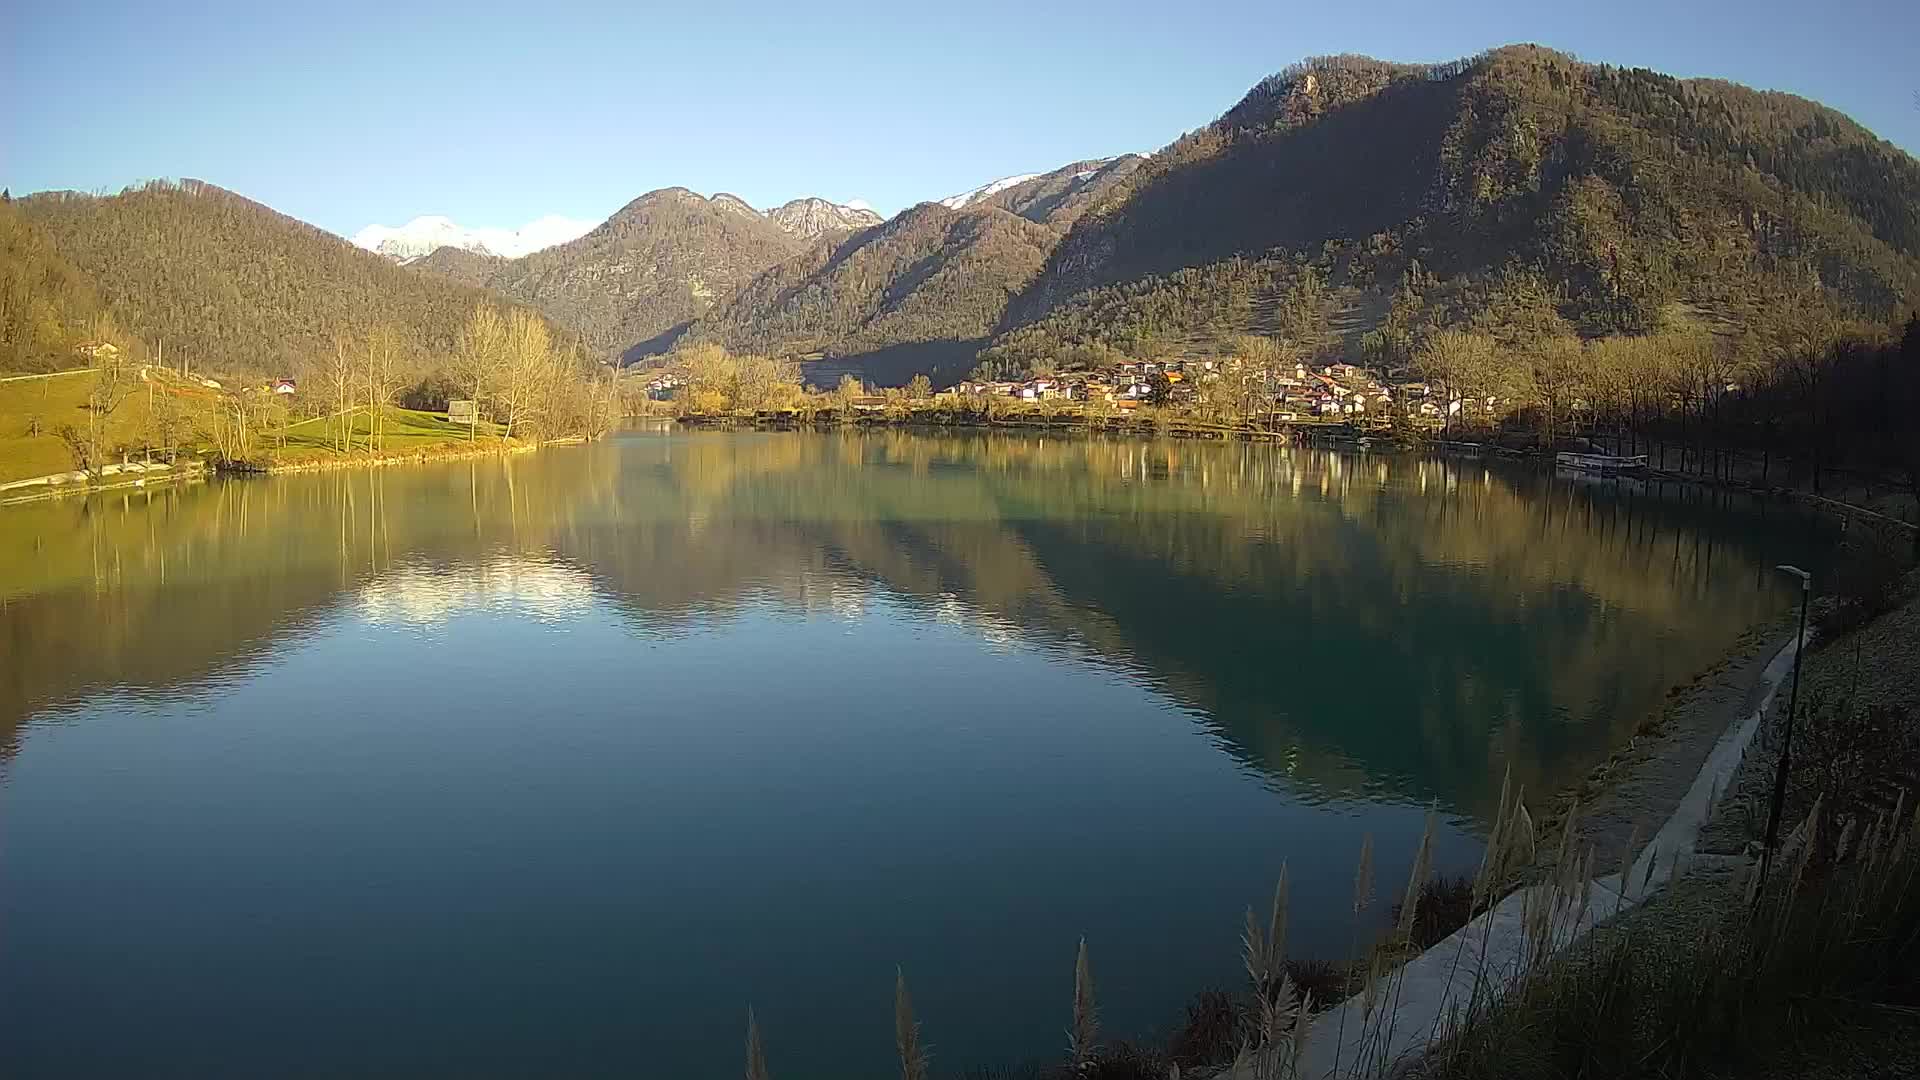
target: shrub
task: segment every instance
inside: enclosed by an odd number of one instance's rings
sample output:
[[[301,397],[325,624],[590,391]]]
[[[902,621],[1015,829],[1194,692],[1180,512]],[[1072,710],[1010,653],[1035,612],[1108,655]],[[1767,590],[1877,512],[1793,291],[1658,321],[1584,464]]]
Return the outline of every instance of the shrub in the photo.
[[[1776,869],[1755,909],[1735,902],[1728,917],[1703,934],[1637,941],[1631,929],[1543,968],[1495,1007],[1476,1009],[1452,1038],[1427,1058],[1422,1080],[1480,1080],[1486,1078],[1746,1075],[1778,1064],[1808,1038],[1829,1032],[1870,1008],[1910,1016],[1920,998],[1920,847],[1912,842],[1917,815],[1880,813],[1865,827],[1821,828],[1819,804],[1797,834],[1810,838]]]
[[[446,373],[437,371],[424,377],[401,392],[397,402],[402,408],[432,412],[445,412],[450,399],[470,397]]]
[[[1219,990],[1208,990],[1195,994],[1186,1006],[1185,1021],[1174,1034],[1170,1044],[1170,1057],[1183,1067],[1222,1065],[1232,1061],[1237,1048],[1242,1011],[1229,993]]]
[[[1350,981],[1348,972],[1330,961],[1322,960],[1288,959],[1286,963],[1286,972],[1299,993],[1310,996],[1314,1002],[1325,1005],[1335,1004],[1347,996]]]
[[[1103,1047],[1077,1067],[1061,1071],[1062,1080],[1067,1077],[1082,1078],[1086,1080],[1167,1080],[1170,1062],[1167,1056],[1160,1051],[1123,1042],[1119,1042]]]
[[[1818,610],[1816,647],[1828,645],[1895,606],[1906,590],[1903,575],[1909,562],[1903,544],[1889,530],[1856,521],[1837,550],[1832,578],[1833,591]]]
[[[1472,918],[1474,905],[1474,881],[1467,877],[1436,876],[1425,881],[1419,889],[1409,936],[1410,943],[1418,948],[1425,949],[1443,940]],[[1394,905],[1393,915],[1396,922],[1403,920],[1404,907],[1403,903]]]
[[[1802,715],[1794,752],[1796,768],[1813,791],[1820,793],[1834,810],[1849,811],[1872,806],[1875,799],[1891,802],[1883,793],[1900,785],[1920,760],[1920,737],[1903,706],[1889,702],[1858,706],[1848,697],[1830,703],[1811,696]]]

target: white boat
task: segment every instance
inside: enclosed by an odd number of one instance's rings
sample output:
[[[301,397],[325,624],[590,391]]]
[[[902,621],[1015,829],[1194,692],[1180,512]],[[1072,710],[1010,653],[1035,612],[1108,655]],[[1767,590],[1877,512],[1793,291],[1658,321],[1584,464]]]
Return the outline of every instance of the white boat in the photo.
[[[1642,471],[1648,467],[1647,455],[1624,456],[1601,454],[1589,454],[1570,452],[1556,453],[1556,465],[1561,468],[1604,475],[1616,475],[1622,473]]]

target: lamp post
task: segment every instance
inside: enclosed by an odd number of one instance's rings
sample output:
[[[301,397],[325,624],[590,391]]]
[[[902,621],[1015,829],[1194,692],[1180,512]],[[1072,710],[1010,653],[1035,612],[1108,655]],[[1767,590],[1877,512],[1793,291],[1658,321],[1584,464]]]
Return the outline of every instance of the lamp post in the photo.
[[[1791,737],[1796,713],[1802,654],[1804,650],[1808,604],[1810,598],[1811,574],[1795,566],[1783,564],[1776,567],[1779,571],[1797,576],[1801,582],[1802,594],[1798,636],[1796,640],[1793,679],[1774,785],[1760,872],[1762,884],[1769,874],[1778,840],[1778,828],[1783,809],[1790,758]],[[1754,902],[1757,908],[1762,891],[1756,888]]]

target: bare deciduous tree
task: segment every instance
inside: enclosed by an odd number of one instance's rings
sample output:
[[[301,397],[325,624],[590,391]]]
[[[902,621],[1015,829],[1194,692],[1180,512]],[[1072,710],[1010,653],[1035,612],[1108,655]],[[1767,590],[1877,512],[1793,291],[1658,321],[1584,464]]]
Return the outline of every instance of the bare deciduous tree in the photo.
[[[364,383],[368,392],[370,415],[369,441],[371,446],[383,451],[387,408],[403,384],[402,362],[398,335],[390,325],[382,324],[369,333],[364,359]]]
[[[324,389],[329,393],[333,410],[325,425],[328,436],[341,451],[350,451],[352,447],[353,419],[358,387],[354,359],[350,355],[344,338],[335,337],[333,354],[321,358],[320,374]],[[336,439],[333,435],[333,425],[336,420],[340,425],[340,433]]]
[[[523,427],[536,421],[546,382],[553,373],[554,361],[551,339],[546,323],[531,312],[516,309],[508,315],[502,373],[495,386],[500,399],[500,411],[504,419],[504,435],[509,438],[521,433]]]
[[[489,387],[504,375],[508,345],[508,324],[494,305],[482,304],[472,313],[463,332],[453,363],[453,376],[474,401],[474,410],[470,418],[470,441],[476,436],[478,411]]]

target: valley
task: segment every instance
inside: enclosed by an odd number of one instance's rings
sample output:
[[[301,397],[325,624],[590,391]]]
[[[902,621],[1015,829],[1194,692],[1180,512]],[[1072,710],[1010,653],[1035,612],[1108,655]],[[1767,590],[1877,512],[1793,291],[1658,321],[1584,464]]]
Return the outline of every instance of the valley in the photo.
[[[1625,1080],[1626,1076],[1891,1076],[1827,1068],[1863,1002],[1890,1026],[1920,1006],[1919,729],[1911,675],[1920,541],[1920,193],[1919,128],[1880,105],[1905,27],[1841,46],[1798,24],[1790,53],[1659,11],[1311,11],[1055,13],[1054,5],[845,12],[700,6],[275,12],[274,17],[28,10],[0,217],[0,1052],[8,1075],[720,1076],[929,1080]],[[1352,43],[1403,58],[1587,19],[1555,40],[1742,77],[1763,89],[1510,43],[1438,63],[1291,52],[1324,18]]]

